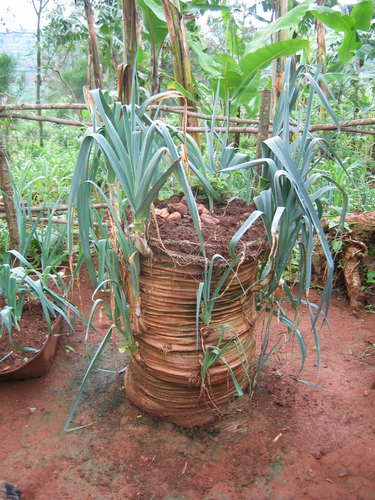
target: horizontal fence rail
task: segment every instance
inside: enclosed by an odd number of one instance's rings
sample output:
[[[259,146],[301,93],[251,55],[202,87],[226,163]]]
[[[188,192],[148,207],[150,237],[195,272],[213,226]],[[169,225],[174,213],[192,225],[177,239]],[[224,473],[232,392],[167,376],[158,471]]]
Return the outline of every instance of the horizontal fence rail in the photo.
[[[69,126],[84,127],[91,126],[92,122],[46,116],[37,116],[30,114],[19,113],[19,111],[58,110],[82,110],[87,109],[86,104],[80,103],[53,103],[39,104],[26,103],[22,104],[0,104],[0,119],[20,119],[41,122],[46,122]],[[339,122],[341,132],[364,134],[367,135],[375,135],[375,131],[356,127],[361,127],[370,126],[375,124],[375,119],[370,118],[366,119],[356,119]],[[250,134],[258,134],[258,128],[245,125],[259,125],[259,120],[249,119],[234,117],[229,117],[229,133]],[[151,109],[158,109],[164,112],[176,114],[183,114],[185,108],[176,106],[168,106],[164,105],[158,106],[152,105]],[[337,126],[333,123],[323,123],[309,126],[309,132],[320,131],[327,131],[336,130]],[[187,116],[195,117],[199,119],[208,121],[212,120],[212,116],[192,111],[188,108]],[[197,127],[187,127],[187,133],[204,133],[206,129],[202,126]],[[224,116],[215,116],[215,121],[222,122],[228,119]],[[216,132],[223,131],[222,127],[215,127]],[[269,132],[272,132],[272,120],[270,122]],[[182,126],[177,128],[182,130]]]

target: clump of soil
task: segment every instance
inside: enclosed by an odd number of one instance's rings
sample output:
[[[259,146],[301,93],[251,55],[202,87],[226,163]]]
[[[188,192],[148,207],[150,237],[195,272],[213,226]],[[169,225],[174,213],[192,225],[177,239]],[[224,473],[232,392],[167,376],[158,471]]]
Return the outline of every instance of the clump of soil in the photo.
[[[215,204],[212,212],[201,214],[201,230],[207,257],[212,258],[214,254],[219,254],[230,260],[229,245],[232,238],[255,210],[253,206],[247,205],[244,200],[233,199],[224,204]],[[146,234],[147,240],[154,243],[159,247],[163,245],[170,252],[174,252],[178,254],[201,255],[201,251],[198,236],[191,217],[189,213],[176,220],[166,220],[161,216],[151,217]],[[259,218],[243,236],[236,249],[237,252],[244,251],[246,256],[257,259],[264,251],[267,245],[263,222]],[[173,197],[169,199],[155,202],[156,211],[184,201],[177,197]],[[198,198],[197,203],[203,204],[208,212],[208,204]]]
[[[48,336],[49,332],[42,307],[39,301],[31,300],[25,302],[21,319],[19,322],[19,330],[15,326],[12,330],[12,341],[19,346],[32,348],[37,350],[41,349]],[[19,368],[36,355],[37,353],[24,352],[10,345],[8,331],[5,326],[3,332],[0,338],[0,361],[11,352],[13,353],[0,363],[0,373],[2,373]],[[0,296],[0,309],[4,309],[5,303],[4,298]]]

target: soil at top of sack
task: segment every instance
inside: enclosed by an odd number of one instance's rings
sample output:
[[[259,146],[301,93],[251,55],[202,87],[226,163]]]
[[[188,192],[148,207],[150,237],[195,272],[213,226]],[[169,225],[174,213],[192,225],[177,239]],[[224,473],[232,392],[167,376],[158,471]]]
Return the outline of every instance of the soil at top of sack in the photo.
[[[152,216],[146,232],[146,239],[160,248],[164,246],[168,252],[192,256],[201,256],[202,254],[197,233],[190,215],[187,209],[181,209],[178,204],[184,204],[184,200],[175,196],[165,200],[156,200],[154,204],[156,217]],[[223,204],[214,204],[213,210],[209,212],[209,205],[197,197],[197,204],[204,205],[205,211],[201,215],[201,230],[207,257],[212,258],[214,254],[220,254],[228,260],[232,260],[229,251],[229,245],[232,238],[255,210],[253,206],[248,206],[244,200],[232,199]],[[243,236],[236,248],[236,254],[244,250],[246,258],[258,259],[268,247],[265,230],[260,217]],[[162,210],[167,208],[171,217],[165,218],[166,212]],[[181,211],[180,216],[176,215],[177,207]]]
[[[19,322],[19,331],[15,326],[12,330],[12,341],[16,344],[23,347],[30,347],[39,350],[41,349],[49,333],[43,310],[39,301],[25,301],[21,320]],[[10,344],[8,331],[4,325],[4,329],[0,338],[0,361],[11,352],[13,353],[0,363],[0,373],[2,373],[19,368],[36,355],[38,353],[32,353],[24,352],[15,348]],[[0,308],[3,309],[5,305],[4,297],[0,297]]]

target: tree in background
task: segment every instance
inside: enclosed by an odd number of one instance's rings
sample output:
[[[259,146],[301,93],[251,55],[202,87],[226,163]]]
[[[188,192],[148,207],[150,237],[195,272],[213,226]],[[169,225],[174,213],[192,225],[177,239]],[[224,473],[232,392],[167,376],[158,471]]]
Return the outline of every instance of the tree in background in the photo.
[[[13,188],[9,173],[5,150],[0,136],[0,188],[3,193],[3,201],[9,234],[9,249],[19,250],[19,240],[18,227],[15,207],[13,201]]]
[[[0,94],[4,94],[9,92],[10,85],[14,82],[16,73],[16,68],[17,64],[16,61],[12,55],[10,55],[3,51],[0,54]]]
[[[90,89],[97,88],[103,88],[103,83],[102,68],[100,63],[95,29],[95,20],[92,0],[83,0],[87,22],[89,42],[89,58],[88,81]],[[91,77],[91,67],[94,74]]]
[[[133,77],[133,71],[137,49],[137,33],[136,10],[135,0],[122,0],[123,39],[123,64],[119,66],[118,71],[119,80],[118,85],[118,96],[120,100],[126,103],[130,103],[131,99],[131,89]]]
[[[325,73],[327,68],[326,55],[325,27],[324,23],[320,20],[316,19],[317,43],[318,48],[317,55],[317,63],[322,62],[322,73]],[[316,0],[316,3],[320,6],[324,6],[327,0]],[[319,83],[323,91],[326,93],[324,85],[320,81]]]
[[[87,39],[87,27],[82,23],[76,23],[71,19],[66,17],[64,7],[58,4],[55,9],[49,14],[49,22],[42,32],[42,39],[43,55],[42,62],[45,73],[45,79],[49,92],[48,100],[56,100],[61,101],[61,96],[67,92],[69,96],[75,103],[79,102],[83,102],[83,88],[87,83],[87,49],[83,50],[83,44]],[[82,118],[81,113],[78,109],[76,112],[80,121]]]
[[[119,76],[119,66],[122,59],[123,51],[122,13],[117,0],[108,0],[95,3],[96,23],[98,27],[96,35],[97,35],[98,48],[101,59],[101,63],[103,68],[103,80],[106,89],[114,89],[117,85],[117,80]]]
[[[87,83],[87,58],[80,57],[74,60],[74,65],[67,68],[61,71],[62,77],[64,81],[69,82],[69,86],[73,92],[77,99],[77,102],[84,102],[83,88]],[[61,92],[61,86],[60,89]]]
[[[152,4],[153,10],[150,7],[150,2],[146,0],[137,0],[137,3],[141,10],[142,16],[142,21],[143,29],[141,34],[143,39],[145,52],[149,51],[150,59],[150,64],[147,63],[143,64],[143,72],[148,75],[149,83],[149,94],[152,95],[159,93],[161,82],[159,73],[159,63],[163,70],[165,61],[164,54],[160,57],[166,46],[165,41],[168,34],[168,29],[164,13],[162,8]],[[146,62],[146,53],[144,59]]]
[[[42,61],[41,38],[41,29],[40,25],[42,17],[43,10],[48,6],[49,0],[32,0],[33,5],[35,12],[37,16],[36,35],[36,87],[35,91],[36,101],[35,99],[36,104],[40,104],[40,95],[42,84],[41,69],[42,71]],[[39,121],[39,143],[42,148],[43,146],[43,122]],[[38,116],[42,116],[42,111],[38,108]]]
[[[279,95],[280,95],[284,72],[285,67],[286,57],[282,56],[283,57],[279,57],[273,61],[272,80],[272,99],[273,113],[275,113],[277,107]],[[274,4],[274,12],[275,20],[280,18],[288,12],[288,0],[276,0]],[[279,42],[284,41],[288,39],[288,30],[284,29],[276,32],[273,36],[273,42]]]

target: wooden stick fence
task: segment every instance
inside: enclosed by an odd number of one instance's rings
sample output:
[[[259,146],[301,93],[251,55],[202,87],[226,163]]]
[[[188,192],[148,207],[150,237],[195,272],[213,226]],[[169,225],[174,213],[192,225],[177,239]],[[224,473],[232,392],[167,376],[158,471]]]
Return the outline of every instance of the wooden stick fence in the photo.
[[[68,210],[68,205],[61,205],[55,208],[50,206],[40,206],[30,207],[27,209],[31,212],[36,213],[44,211],[50,211],[54,209],[54,212],[63,212]],[[51,221],[57,224],[67,224],[67,218],[60,216],[53,216],[51,217],[40,217],[38,222],[47,222]],[[93,204],[92,206],[96,209],[108,209],[108,203],[102,203],[100,204]],[[0,219],[6,219],[5,209],[4,205],[0,203]],[[29,217],[27,214],[26,219],[29,222],[34,222],[39,219],[36,217]],[[74,220],[73,223],[74,226],[78,226],[78,221]],[[94,226],[97,227],[100,225],[94,221]],[[106,221],[101,224],[106,224]]]
[[[19,119],[48,122],[63,125],[81,127],[90,126],[91,122],[82,122],[75,120],[44,116],[37,116],[16,112],[26,110],[76,110],[87,109],[85,104],[54,103],[50,104],[26,104],[14,104],[4,105],[0,105],[0,118]],[[359,119],[339,122],[340,130],[344,132],[371,135],[375,135],[375,130],[359,129],[354,128],[375,125],[375,119]],[[258,128],[246,126],[229,126],[229,133],[252,134],[258,134]],[[337,126],[333,123],[309,125],[309,132],[337,130]],[[230,117],[228,121],[232,124],[247,125],[259,125],[259,120],[246,119],[235,117]],[[159,108],[163,112],[178,114],[183,113],[183,109],[176,106],[152,106],[153,110]],[[186,115],[205,120],[212,120],[212,116],[188,110]],[[187,127],[187,133],[205,133],[205,127]],[[228,118],[224,116],[216,116],[215,121],[224,121]],[[216,132],[222,131],[222,127],[215,127]],[[272,133],[272,120],[268,131]]]

